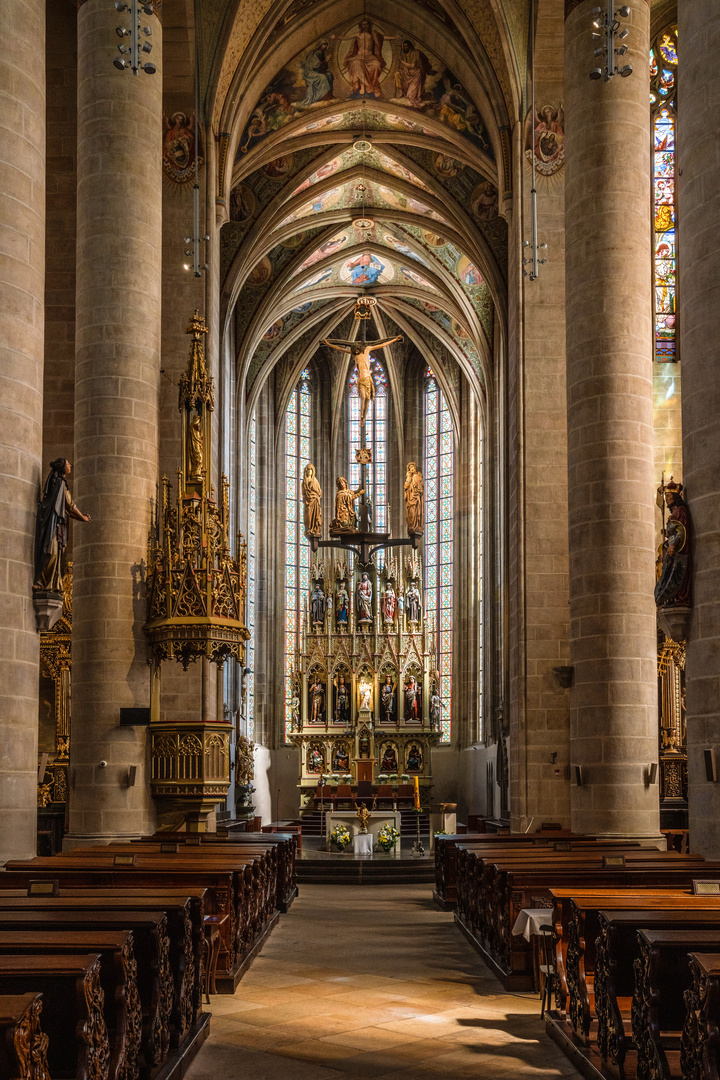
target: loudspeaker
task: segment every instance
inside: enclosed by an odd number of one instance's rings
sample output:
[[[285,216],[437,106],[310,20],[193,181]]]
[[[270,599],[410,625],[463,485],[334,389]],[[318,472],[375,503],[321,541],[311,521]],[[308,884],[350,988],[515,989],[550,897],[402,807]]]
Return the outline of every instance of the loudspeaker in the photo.
[[[658,766],[657,763],[651,763],[648,768],[648,785],[653,785],[656,783],[657,779]]]
[[[703,750],[705,766],[706,774],[706,779],[710,782],[717,782],[717,772],[714,747]]]
[[[576,765],[574,766],[576,782],[577,786],[583,786],[584,781],[583,778],[583,771],[581,765]]]
[[[49,757],[48,753],[43,753],[39,764],[37,780],[38,784],[42,784],[45,776],[47,763]]]

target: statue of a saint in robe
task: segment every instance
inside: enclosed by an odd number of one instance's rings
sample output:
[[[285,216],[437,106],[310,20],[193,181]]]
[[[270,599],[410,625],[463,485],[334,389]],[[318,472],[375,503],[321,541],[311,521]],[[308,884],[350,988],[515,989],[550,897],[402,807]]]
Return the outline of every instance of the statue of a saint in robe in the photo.
[[[36,523],[35,548],[35,575],[33,585],[34,590],[62,593],[63,557],[69,534],[69,517],[88,523],[91,517],[82,513],[73,502],[66,481],[71,472],[71,464],[66,458],[59,458],[53,461],[39,501]]]
[[[302,486],[302,494],[304,506],[304,520],[305,532],[307,536],[320,536],[322,523],[321,505],[322,491],[316,476],[314,464],[308,463],[304,470]]]

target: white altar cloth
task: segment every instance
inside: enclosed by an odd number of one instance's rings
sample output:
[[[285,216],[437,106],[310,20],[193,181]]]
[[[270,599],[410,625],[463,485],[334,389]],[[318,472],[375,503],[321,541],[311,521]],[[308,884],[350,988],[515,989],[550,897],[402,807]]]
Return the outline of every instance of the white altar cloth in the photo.
[[[369,832],[367,833],[357,833],[353,838],[354,854],[362,856],[372,856],[373,852],[373,834]]]

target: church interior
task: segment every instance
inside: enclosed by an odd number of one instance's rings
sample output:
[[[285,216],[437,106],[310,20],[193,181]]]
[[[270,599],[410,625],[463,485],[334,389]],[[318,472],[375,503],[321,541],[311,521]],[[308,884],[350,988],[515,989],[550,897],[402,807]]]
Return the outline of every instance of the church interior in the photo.
[[[716,359],[720,214],[720,7],[712,0],[14,0],[0,4],[0,365],[3,516],[0,520],[0,1080],[137,1080],[488,1076],[711,1080],[720,1075],[720,385]]]

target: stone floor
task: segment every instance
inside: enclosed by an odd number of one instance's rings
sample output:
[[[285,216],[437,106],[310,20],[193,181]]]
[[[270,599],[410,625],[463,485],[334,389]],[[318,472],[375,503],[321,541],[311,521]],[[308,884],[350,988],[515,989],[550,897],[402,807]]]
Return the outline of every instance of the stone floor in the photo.
[[[505,993],[456,928],[451,913],[440,912],[432,903],[427,885],[355,887],[305,884],[300,896],[280,922],[233,997],[213,996],[211,1033],[186,1075],[186,1080],[388,1080],[450,1080],[453,1076],[502,1079],[580,1077],[543,1030],[537,995]]]

